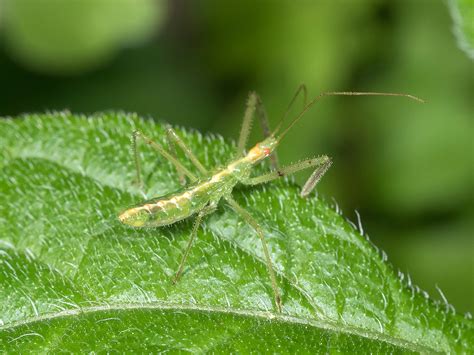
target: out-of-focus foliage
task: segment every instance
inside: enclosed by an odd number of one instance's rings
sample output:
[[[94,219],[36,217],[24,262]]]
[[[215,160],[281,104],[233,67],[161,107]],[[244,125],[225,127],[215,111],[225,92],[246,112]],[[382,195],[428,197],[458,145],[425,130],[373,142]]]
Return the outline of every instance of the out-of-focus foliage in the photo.
[[[454,23],[454,31],[457,38],[459,47],[464,50],[471,59],[474,59],[474,0],[450,0],[449,3],[451,13]]]
[[[386,251],[391,261],[434,297],[442,298],[435,285],[442,290],[449,301],[460,311],[474,311],[474,287],[472,274],[474,269],[474,217],[473,188],[474,150],[472,145],[474,86],[472,62],[460,49],[452,32],[453,20],[444,0],[391,1],[367,0],[271,1],[180,1],[168,1],[162,28],[158,25],[154,41],[121,51],[109,65],[71,78],[37,75],[26,71],[5,52],[0,52],[0,113],[15,115],[21,112],[68,108],[77,112],[116,109],[131,111],[200,130],[220,133],[227,137],[237,137],[248,90],[256,90],[261,94],[273,125],[278,121],[298,84],[305,81],[313,95],[325,90],[363,90],[408,92],[425,98],[429,103],[422,105],[398,98],[327,98],[316,105],[285,139],[279,150],[281,163],[289,163],[312,155],[327,154],[333,157],[334,163],[319,190],[322,195],[335,199],[349,217],[356,221],[355,208],[362,216],[365,230],[373,237],[374,243]],[[95,35],[93,29],[82,29],[90,36]],[[298,101],[293,114],[302,106]],[[262,136],[255,132],[253,140]],[[301,174],[301,182],[307,175]]]
[[[37,70],[50,73],[68,73],[81,71],[95,67],[108,59],[122,47],[142,42],[150,37],[162,21],[164,9],[164,1],[146,0],[75,0],[71,1],[45,0],[0,0],[4,13],[4,22],[5,40],[12,54],[27,65]]]
[[[61,113],[24,116],[18,119],[0,121],[0,151],[9,153],[0,163],[0,194],[5,198],[0,207],[0,352],[13,353],[46,352],[137,352],[180,351],[205,352],[326,353],[331,352],[354,353],[470,352],[474,347],[474,321],[455,312],[446,301],[435,302],[404,275],[395,273],[385,259],[358,230],[320,198],[299,196],[300,187],[284,179],[261,186],[235,188],[233,195],[258,221],[265,233],[283,295],[283,312],[276,312],[260,243],[253,229],[223,203],[205,220],[192,249],[182,279],[174,286],[171,281],[192,228],[192,220],[162,228],[136,230],[119,224],[116,212],[144,198],[133,184],[134,165],[127,148],[133,129],[150,132],[156,141],[166,145],[164,127],[136,116],[112,113],[88,117]],[[142,149],[147,195],[158,196],[180,188],[176,171],[170,162],[158,157],[153,149]],[[218,138],[179,130],[179,134],[208,169],[218,167],[234,156],[235,147]],[[195,167],[180,153],[179,158],[187,168],[197,174]]]

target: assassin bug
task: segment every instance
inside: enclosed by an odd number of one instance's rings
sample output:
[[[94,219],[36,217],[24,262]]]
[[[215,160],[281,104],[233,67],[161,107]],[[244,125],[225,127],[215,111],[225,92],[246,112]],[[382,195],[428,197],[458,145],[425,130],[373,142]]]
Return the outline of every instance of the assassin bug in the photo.
[[[137,228],[158,227],[172,224],[196,214],[195,220],[187,246],[183,253],[178,269],[173,279],[174,283],[178,281],[198,230],[203,218],[215,210],[220,200],[224,199],[230,207],[253,227],[260,239],[274,295],[275,304],[279,313],[281,310],[281,297],[271,258],[262,228],[249,212],[232,198],[232,190],[236,184],[255,185],[265,183],[286,175],[292,174],[307,168],[315,169],[301,190],[301,197],[307,196],[314,188],[331,164],[331,159],[325,155],[315,158],[311,158],[279,169],[275,150],[287,133],[316,102],[326,96],[400,96],[423,102],[423,100],[407,94],[368,92],[324,92],[306,104],[307,91],[305,86],[301,85],[293,97],[283,117],[275,130],[270,132],[268,121],[262,102],[256,93],[250,93],[244,116],[235,158],[225,166],[211,173],[202,165],[190,149],[181,139],[172,128],[167,128],[167,138],[172,148],[176,144],[199,171],[199,177],[189,170],[178,161],[173,151],[168,151],[160,144],[155,142],[139,131],[134,131],[132,137],[132,145],[138,182],[141,186],[141,168],[137,148],[137,139],[140,138],[173,164],[177,170],[181,181],[185,183],[185,177],[189,178],[192,183],[171,194],[145,201],[122,212],[118,219],[124,224]],[[255,113],[259,116],[266,138],[257,144],[246,153],[245,148]],[[292,105],[301,92],[304,97],[304,107],[281,133],[282,124]],[[250,176],[254,166],[270,156],[272,160],[273,170],[261,176]]]

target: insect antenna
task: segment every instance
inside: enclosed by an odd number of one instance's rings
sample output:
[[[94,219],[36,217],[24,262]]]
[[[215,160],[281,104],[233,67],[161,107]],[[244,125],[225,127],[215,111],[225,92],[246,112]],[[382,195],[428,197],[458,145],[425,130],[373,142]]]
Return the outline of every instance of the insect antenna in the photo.
[[[292,106],[298,97],[300,93],[303,93],[303,107],[305,107],[307,103],[307,89],[305,84],[301,84],[296,91],[287,107],[285,112],[284,114],[275,128],[276,129],[272,132],[271,136],[276,136],[274,135],[278,132],[282,125],[285,119],[288,115],[290,112]]]
[[[315,103],[324,97],[329,96],[387,96],[404,97],[421,103],[425,103],[425,101],[415,96],[409,94],[397,93],[371,92],[324,92],[317,96],[307,104],[306,104],[302,110],[290,123],[278,137],[278,144],[289,131],[304,115]],[[288,109],[283,117],[283,118],[277,126],[273,133],[272,131],[272,136],[275,136],[281,128],[283,120],[286,116],[288,112]],[[294,101],[294,97],[290,104]]]

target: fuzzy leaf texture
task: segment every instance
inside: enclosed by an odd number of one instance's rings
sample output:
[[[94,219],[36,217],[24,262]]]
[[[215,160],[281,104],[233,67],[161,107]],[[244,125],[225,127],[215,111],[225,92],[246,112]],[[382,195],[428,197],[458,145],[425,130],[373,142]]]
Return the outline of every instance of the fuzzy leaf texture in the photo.
[[[316,196],[305,199],[299,197],[299,187],[290,180],[275,181],[264,186],[235,188],[233,197],[261,223],[266,234],[283,296],[283,313],[277,314],[260,243],[254,231],[224,203],[206,219],[190,254],[182,279],[174,286],[171,281],[192,228],[192,219],[164,228],[135,230],[120,224],[116,216],[123,208],[143,200],[140,190],[133,185],[134,167],[130,149],[130,134],[136,127],[165,145],[163,126],[133,115],[118,113],[101,113],[92,117],[76,116],[69,113],[50,113],[0,120],[0,352],[144,352],[175,351],[210,352],[359,352],[370,353],[451,352],[472,352],[474,348],[474,328],[472,320],[456,313],[450,305],[430,299],[427,294],[412,285],[409,278],[395,272],[379,251],[332,207]],[[149,147],[141,145],[147,197],[162,195],[180,188],[177,174],[170,163],[159,157]],[[231,158],[235,147],[220,138],[182,130],[177,130],[207,168],[222,166]],[[196,170],[178,153],[190,170]]]

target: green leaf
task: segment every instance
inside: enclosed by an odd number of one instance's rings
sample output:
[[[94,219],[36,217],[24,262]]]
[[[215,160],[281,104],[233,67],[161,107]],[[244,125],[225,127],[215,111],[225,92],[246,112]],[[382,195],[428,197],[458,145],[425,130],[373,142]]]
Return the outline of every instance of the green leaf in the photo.
[[[474,0],[450,0],[448,4],[454,23],[454,28],[453,28],[459,47],[472,59],[474,59]]]
[[[275,313],[272,291],[259,242],[253,230],[223,203],[206,221],[199,232],[181,281],[175,286],[170,282],[190,233],[193,222],[189,220],[164,228],[136,230],[121,225],[116,219],[117,211],[144,198],[131,183],[134,173],[129,146],[130,134],[135,127],[164,143],[164,127],[131,115],[110,113],[87,117],[56,113],[0,120],[0,198],[0,352],[60,352],[138,351],[289,352],[471,352],[474,348],[474,321],[456,313],[450,304],[434,301],[412,284],[408,277],[394,272],[380,252],[351,224],[320,198],[300,199],[299,188],[291,181],[283,180],[258,187],[235,189],[234,196],[261,224],[266,234],[283,294],[283,314]],[[144,146],[142,152],[149,197],[179,189],[177,174],[169,163]],[[220,138],[182,130],[178,132],[208,168],[226,164],[234,148]]]

